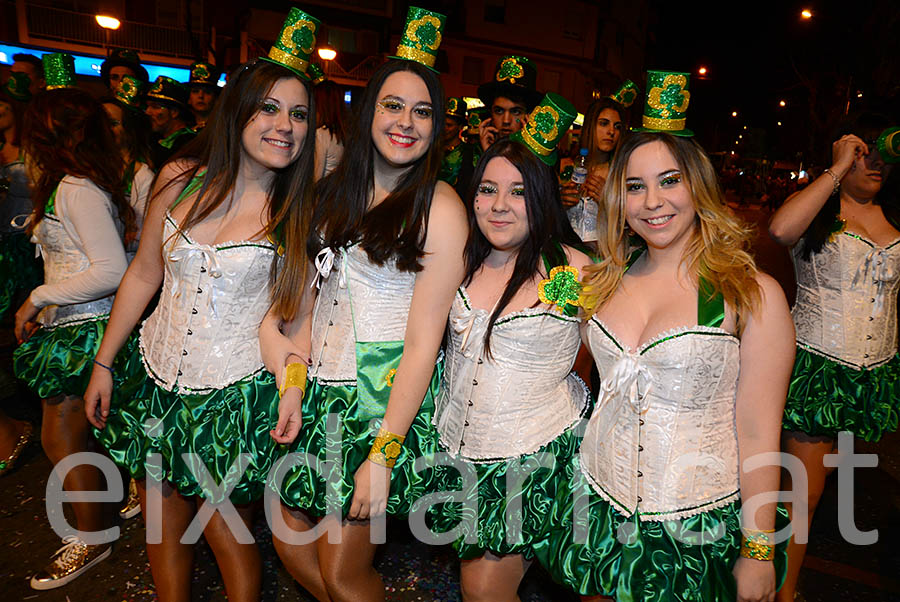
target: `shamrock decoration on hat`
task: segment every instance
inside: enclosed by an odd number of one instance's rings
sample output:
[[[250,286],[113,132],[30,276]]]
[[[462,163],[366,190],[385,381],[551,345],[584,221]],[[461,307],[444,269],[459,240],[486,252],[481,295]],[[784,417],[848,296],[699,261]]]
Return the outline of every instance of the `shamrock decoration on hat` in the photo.
[[[311,79],[314,86],[324,82],[327,78],[322,67],[315,63],[310,63],[307,72],[308,75]]]
[[[32,96],[29,90],[31,79],[27,74],[20,72],[12,72],[4,87],[7,93],[14,99],[19,101],[26,102],[30,100]]]
[[[551,166],[555,165],[557,158],[556,148],[559,140],[568,130],[577,116],[577,112],[574,106],[562,96],[554,93],[547,93],[539,105],[529,114],[525,126],[520,130],[512,134],[510,138],[525,145],[544,163]]]
[[[434,66],[436,60],[438,49],[442,41],[442,31],[446,21],[446,16],[442,14],[416,7],[409,6],[405,27],[395,55],[388,58],[411,60],[424,65],[433,71],[437,72]]]
[[[639,90],[635,83],[629,79],[626,79],[615,92],[607,97],[617,102],[626,108],[630,107],[634,102],[639,94]]]
[[[74,62],[74,56],[64,53],[51,53],[42,55],[42,62],[45,74],[46,88],[48,90],[77,87]]]
[[[187,109],[189,93],[187,87],[171,78],[164,76],[159,76],[146,94],[147,99],[151,99],[166,105],[181,109]]]
[[[500,58],[496,66],[494,80],[478,87],[478,96],[486,106],[490,107],[496,97],[524,98],[529,110],[539,103],[543,95],[536,90],[536,78],[537,70],[533,63],[526,57],[514,55],[509,55]]]
[[[885,129],[879,136],[876,142],[876,147],[885,163],[894,164],[900,162],[900,127],[895,126]]]
[[[321,21],[294,6],[289,12],[280,34],[266,57],[261,57],[261,59],[281,65],[290,70],[305,80],[311,79],[307,73],[309,66],[309,60],[315,45],[316,37]]]
[[[116,101],[124,107],[136,112],[143,112],[143,104],[141,96],[142,89],[145,83],[133,76],[125,75],[118,84],[113,95]]]
[[[635,128],[635,131],[647,131],[651,132],[660,131],[680,136],[693,136],[693,132],[685,128],[687,108],[690,100],[690,92],[688,91],[689,73],[658,71],[648,71],[647,82],[648,93],[647,94],[641,128]]]
[[[461,98],[457,97],[448,97],[446,115],[455,119],[462,123],[466,121],[467,106],[465,101]]]
[[[208,88],[213,88],[216,92],[218,89],[218,83],[219,72],[213,64],[205,62],[196,62],[190,65],[190,74],[188,84],[190,86],[200,86]]]

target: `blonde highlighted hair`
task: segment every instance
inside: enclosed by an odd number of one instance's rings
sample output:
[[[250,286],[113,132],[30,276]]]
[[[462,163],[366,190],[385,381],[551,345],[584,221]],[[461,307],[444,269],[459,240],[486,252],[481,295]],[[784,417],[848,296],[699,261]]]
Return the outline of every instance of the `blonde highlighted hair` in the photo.
[[[756,277],[758,271],[749,249],[753,232],[726,207],[724,197],[713,167],[703,149],[694,140],[663,133],[642,132],[631,136],[615,155],[604,191],[604,199],[598,220],[600,262],[585,268],[583,301],[588,313],[593,314],[608,301],[620,285],[633,246],[626,231],[625,209],[626,195],[626,169],[631,154],[640,146],[654,142],[662,142],[674,157],[693,198],[697,225],[683,253],[682,263],[698,284],[701,278],[723,296],[725,303],[735,311],[738,331],[742,330],[748,316],[759,307],[761,292]]]

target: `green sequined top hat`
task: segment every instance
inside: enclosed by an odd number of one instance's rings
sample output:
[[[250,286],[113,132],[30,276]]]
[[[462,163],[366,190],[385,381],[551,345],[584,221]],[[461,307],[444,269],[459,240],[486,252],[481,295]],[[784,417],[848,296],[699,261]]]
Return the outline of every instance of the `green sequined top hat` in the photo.
[[[900,162],[900,127],[894,126],[883,131],[879,136],[876,142],[876,146],[883,160],[887,163],[893,164]]]
[[[295,7],[292,7],[274,44],[266,57],[261,57],[262,60],[266,60],[283,66],[304,79],[309,80],[307,72],[310,64],[309,60],[316,43],[316,36],[322,21]]]
[[[577,116],[577,111],[573,105],[563,97],[554,93],[547,93],[539,104],[530,113],[523,128],[517,132],[513,133],[510,138],[525,145],[544,163],[551,166],[555,165],[557,158],[556,149],[558,142],[571,126]]]
[[[101,65],[101,78],[104,84],[109,86],[109,74],[111,69],[117,66],[126,67],[132,70],[137,78],[146,84],[149,80],[148,73],[141,63],[138,54],[133,50],[118,48],[114,48],[109,51],[107,59]]]
[[[615,92],[611,94],[607,97],[627,108],[633,104],[639,93],[639,89],[634,82],[629,79],[626,79]]]
[[[447,103],[446,116],[454,118],[462,122],[466,122],[467,108],[466,102],[461,97],[447,97]]]
[[[310,78],[314,86],[324,82],[327,78],[321,66],[316,63],[310,63],[307,70],[307,74]]]
[[[446,22],[446,15],[411,6],[408,10],[405,27],[395,55],[388,58],[411,60],[424,65],[433,71],[438,72],[434,67],[439,47],[442,41],[442,32]]]
[[[689,84],[689,73],[661,71],[648,71],[647,78],[647,92],[642,122],[642,127],[633,129],[640,132],[666,132],[673,135],[689,137],[694,135],[692,131],[685,128],[686,114],[690,99],[690,93],[687,88]]]
[[[29,90],[31,79],[27,74],[20,72],[13,72],[7,81],[4,85],[4,89],[11,98],[19,101],[26,102],[30,100],[32,96]]]
[[[46,88],[48,90],[77,87],[74,62],[74,57],[66,53],[50,53],[42,55],[42,62],[45,74]]]
[[[513,97],[524,97],[529,110],[535,107],[542,99],[544,95],[536,90],[537,69],[530,59],[522,56],[510,55],[499,58],[497,62],[493,81],[480,85],[478,89],[478,96],[487,107],[491,106],[495,98],[502,96]]]
[[[144,107],[143,105],[142,90],[146,84],[134,76],[125,75],[118,84],[113,93],[113,97],[118,103],[126,108],[136,112],[143,112]]]
[[[176,108],[185,109],[188,107],[188,102],[189,92],[187,87],[173,79],[165,76],[159,76],[149,89],[146,94],[147,99],[162,103]]]
[[[218,69],[213,64],[206,62],[196,62],[191,64],[189,69],[190,75],[187,84],[189,87],[200,86],[211,88],[218,90],[218,81],[220,73]]]

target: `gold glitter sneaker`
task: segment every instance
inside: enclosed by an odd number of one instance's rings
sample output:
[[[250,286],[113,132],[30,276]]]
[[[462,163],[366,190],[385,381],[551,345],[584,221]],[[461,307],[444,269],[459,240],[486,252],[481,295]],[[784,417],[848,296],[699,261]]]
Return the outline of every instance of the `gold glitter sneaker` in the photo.
[[[136,484],[133,478],[131,479],[129,485],[129,495],[124,505],[118,511],[119,516],[124,520],[126,520],[136,516],[141,513],[140,503]]]
[[[54,553],[52,562],[42,570],[32,577],[30,584],[32,589],[39,590],[47,590],[61,587],[74,580],[100,562],[110,556],[112,549],[111,544],[87,545],[79,538],[75,536],[68,536],[62,539],[64,545]]]

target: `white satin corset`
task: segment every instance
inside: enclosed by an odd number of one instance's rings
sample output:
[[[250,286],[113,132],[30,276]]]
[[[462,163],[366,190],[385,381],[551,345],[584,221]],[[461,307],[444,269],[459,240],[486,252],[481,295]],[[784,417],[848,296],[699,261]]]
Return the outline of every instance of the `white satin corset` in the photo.
[[[415,273],[398,270],[391,260],[381,267],[371,262],[366,252],[358,244],[335,252],[329,248],[323,249],[316,258],[317,275],[314,285],[320,288],[314,309],[312,327],[312,364],[309,375],[326,384],[355,384],[357,376],[355,342],[400,341],[405,340],[406,326],[416,278]]]
[[[740,364],[739,339],[719,328],[695,325],[664,333],[633,351],[625,349],[610,330],[594,317],[583,326],[587,343],[598,367],[602,387],[580,449],[580,463],[594,489],[620,513],[630,516],[637,512],[644,521],[679,519],[724,505],[739,498],[738,447],[735,420],[735,403]]]
[[[462,287],[454,299],[449,318],[448,352],[434,419],[442,443],[449,452],[473,461],[490,461],[533,453],[557,437],[579,420],[589,400],[589,393],[583,382],[571,371],[580,345],[579,320],[543,306],[507,314],[495,321],[490,340],[491,358],[485,352],[484,338],[491,312],[473,307]]]
[[[44,280],[45,284],[54,284],[68,280],[75,274],[87,270],[90,266],[90,261],[87,256],[74,242],[59,219],[54,215],[45,215],[33,230],[32,241],[38,243],[38,249],[43,260]],[[82,321],[108,315],[111,309],[115,294],[83,303],[63,305],[49,305],[43,308],[36,319],[46,327],[50,327]]]
[[[802,259],[798,244],[792,251],[797,283],[796,302],[792,310],[798,344],[812,352],[857,369],[868,369],[888,362],[897,351],[897,299],[900,282],[900,239],[885,247],[879,247],[853,233],[843,232],[825,244],[819,253],[812,253],[808,262]]]
[[[201,393],[223,388],[259,371],[263,366],[259,345],[258,329],[270,303],[269,273],[276,248],[268,241],[230,242],[213,245],[197,244],[178,230],[171,216],[167,216],[164,228],[164,247],[165,278],[158,306],[141,327],[140,349],[148,373],[160,387],[170,391]]]

